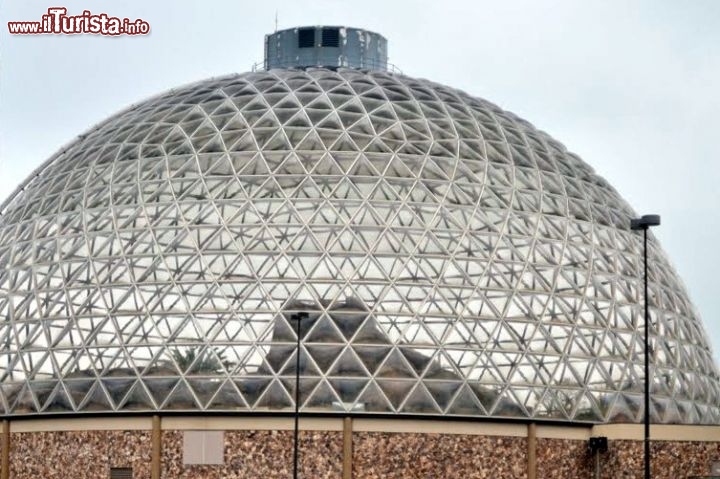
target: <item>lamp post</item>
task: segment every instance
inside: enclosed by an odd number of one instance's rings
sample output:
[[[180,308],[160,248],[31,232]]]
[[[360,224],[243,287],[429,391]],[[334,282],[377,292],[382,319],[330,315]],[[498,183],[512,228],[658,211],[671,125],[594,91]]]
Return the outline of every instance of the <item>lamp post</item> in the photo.
[[[293,479],[298,479],[298,459],[299,445],[298,441],[299,431],[299,416],[300,394],[300,359],[301,351],[300,347],[301,343],[301,321],[309,316],[307,312],[300,312],[295,314],[291,315],[291,319],[296,321],[297,349],[296,352],[296,370],[295,393],[294,431],[294,445],[293,468]]]
[[[644,385],[644,479],[651,479],[650,468],[650,384],[651,380],[649,370],[649,322],[648,295],[648,269],[647,246],[648,228],[660,225],[660,215],[643,215],[641,218],[631,219],[631,230],[637,231],[642,230],[643,234],[644,279],[644,378],[645,376]]]

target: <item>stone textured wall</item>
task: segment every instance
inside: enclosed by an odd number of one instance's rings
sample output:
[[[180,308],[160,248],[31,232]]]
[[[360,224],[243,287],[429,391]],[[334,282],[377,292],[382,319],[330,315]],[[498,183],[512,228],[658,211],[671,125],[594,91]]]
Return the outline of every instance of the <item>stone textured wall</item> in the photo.
[[[651,474],[654,479],[674,479],[709,475],[712,463],[720,459],[720,444],[716,443],[690,442],[674,442],[658,441],[651,443]],[[641,479],[643,475],[643,443],[639,441],[619,441],[610,441],[606,461],[601,460],[602,477],[609,479]]]
[[[712,464],[720,459],[720,444],[716,443],[690,442],[680,443],[656,443],[652,449],[655,459],[655,477],[683,477],[691,475],[707,475],[711,470]]]
[[[464,478],[526,479],[527,438],[441,434],[355,432],[353,436],[353,478],[360,479]],[[95,479],[108,478],[109,467],[132,467],[134,479],[150,479],[151,431],[76,431],[72,432],[27,432],[11,434],[10,467],[12,479]],[[163,479],[213,479],[288,478],[292,472],[292,431],[225,431],[225,466],[183,466],[183,431],[167,430],[162,433]],[[652,446],[652,474],[654,479],[674,479],[708,475],[712,463],[720,459],[720,443],[656,441]],[[570,479],[594,477],[595,461],[588,451],[586,441],[537,438],[538,479]],[[342,432],[302,431],[300,435],[300,473],[305,479],[340,478],[342,474]],[[606,479],[641,479],[643,475],[642,441],[610,440],[608,452],[601,455],[601,478]]]
[[[224,436],[225,448],[225,466],[203,466],[193,465],[183,466],[183,431],[163,431],[162,444],[163,478],[172,479],[233,479],[280,478],[285,479],[292,477],[293,451],[293,431],[226,431]],[[342,474],[342,432],[325,432],[303,431],[300,435],[299,450],[300,476],[306,478],[339,478]]]
[[[591,473],[591,464],[586,441],[537,438],[537,478],[542,479],[548,478],[557,479],[565,479],[588,478],[594,477]]]
[[[369,433],[355,432],[353,438],[353,477],[365,479],[455,478],[472,479],[489,478],[487,479],[522,478],[526,477],[527,452],[527,442],[526,438],[437,434],[381,433]]]
[[[11,438],[11,478],[16,479],[56,478],[61,479],[93,479],[108,478],[110,467],[133,467],[133,479],[150,479],[151,431],[83,431],[79,432],[42,432],[12,433]],[[207,479],[286,478],[292,476],[293,431],[225,431],[225,466],[183,466],[183,433],[179,431],[163,431],[162,443],[163,479]],[[342,473],[342,432],[300,432],[300,472],[303,478],[339,478]]]
[[[720,459],[720,443],[655,441],[651,443],[651,474],[654,479],[674,479],[709,475],[712,463]],[[588,452],[586,441],[575,440],[545,439],[539,438],[537,454],[538,468],[538,478],[573,479],[580,477],[594,477],[595,465],[595,457]],[[608,452],[600,454],[600,478],[605,479],[642,479],[644,475],[643,441],[609,440]]]
[[[10,478],[15,479],[96,479],[109,477],[109,467],[133,467],[134,479],[150,479],[151,433],[147,431],[75,431],[73,432],[32,432],[11,434],[10,461]]]

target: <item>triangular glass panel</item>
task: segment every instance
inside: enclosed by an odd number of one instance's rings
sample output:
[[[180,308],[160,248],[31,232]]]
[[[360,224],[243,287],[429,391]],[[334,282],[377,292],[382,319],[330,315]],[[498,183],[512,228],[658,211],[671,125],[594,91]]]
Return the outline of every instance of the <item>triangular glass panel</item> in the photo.
[[[202,409],[205,409],[208,404],[213,397],[224,383],[222,380],[213,378],[192,378],[186,380],[191,390],[194,392],[195,396],[199,401]]]
[[[341,402],[339,398],[327,382],[323,380],[319,384],[311,393],[309,398],[305,401],[301,401],[303,404],[303,410],[321,410],[325,411],[333,409],[335,405],[339,405]]]
[[[435,401],[443,412],[445,411],[458,390],[462,384],[460,381],[437,381],[433,380],[431,381],[424,381],[425,385]]]
[[[55,391],[58,384],[58,380],[34,380],[29,383],[32,394],[36,400],[41,409],[45,406]]]
[[[312,167],[311,174],[317,175],[328,176],[342,176],[343,172],[337,163],[332,155],[328,154],[323,154],[314,166]]]
[[[95,383],[84,399],[79,405],[78,411],[111,411],[114,409],[112,405],[100,383]]]
[[[343,349],[343,346],[318,345],[319,346],[310,345],[306,345],[306,348],[313,360],[318,366],[323,373],[326,373],[329,368],[338,357]]]
[[[300,376],[320,376],[321,374],[314,362],[310,357],[304,346],[303,345],[300,360]],[[290,376],[295,377],[297,369],[297,362],[296,355],[297,349],[295,349],[279,374],[283,376]]]
[[[418,348],[406,347],[399,347],[400,351],[407,361],[413,368],[416,374],[422,374],[431,362],[434,351],[433,349],[419,350]]]
[[[447,379],[456,379],[462,375],[457,368],[457,364],[451,359],[449,355],[442,351],[437,352],[437,353],[424,372],[423,377],[426,379],[440,380]]]
[[[353,343],[352,347],[355,352],[371,375],[375,374],[379,366],[391,350],[391,346],[370,346],[356,345]]]
[[[312,129],[295,145],[295,151],[310,151],[314,153],[325,150],[325,146],[322,141],[316,130]]]
[[[404,357],[397,349],[393,349],[387,357],[382,366],[377,370],[376,377],[393,378],[412,378],[416,377],[413,369]]]
[[[265,391],[262,396],[255,405],[255,409],[281,409],[293,407],[294,402],[289,394],[278,380],[273,380],[269,387]]]
[[[270,384],[273,378],[266,378],[262,377],[256,378],[249,377],[244,379],[235,380],[235,384],[251,408],[255,405],[258,400],[263,394]]]
[[[402,406],[402,412],[409,413],[422,413],[429,414],[434,413],[436,414],[441,412],[428,390],[422,383],[418,383],[411,393],[410,393]]]
[[[378,379],[377,383],[384,395],[390,402],[394,410],[397,410],[405,399],[410,391],[416,384],[416,380],[392,379]]]
[[[388,399],[374,381],[370,381],[365,389],[357,399],[352,410],[360,411],[379,412],[388,412],[393,410],[393,409]]]
[[[187,410],[198,409],[199,407],[190,389],[184,380],[180,380],[167,398],[165,403],[162,405],[162,409],[172,409]]]
[[[156,408],[144,387],[140,381],[137,381],[132,388],[123,401],[119,406],[119,409],[128,410],[152,410]]]
[[[362,362],[352,348],[346,348],[335,363],[334,365],[327,374],[330,376],[349,377],[363,377],[368,376],[368,373],[363,366]]]
[[[44,405],[43,412],[70,412],[75,410],[75,406],[71,400],[61,382],[58,382],[55,390],[48,400]]]
[[[119,406],[136,381],[134,378],[125,378],[120,377],[116,378],[104,378],[100,380],[104,388],[107,392],[112,402],[117,406]]]
[[[96,380],[82,380],[68,379],[64,381],[65,388],[69,394],[71,400],[77,409],[86,398],[88,394],[96,383]]]
[[[205,409],[212,410],[230,410],[247,409],[248,406],[243,399],[240,393],[236,390],[231,381],[225,381],[207,405]]]
[[[25,383],[17,383],[15,384],[7,385],[2,389],[7,399],[9,409],[17,414],[38,412],[39,408],[35,399],[30,390],[29,386]]]
[[[304,378],[300,377],[300,395],[299,402],[302,407],[308,398],[310,393],[315,389],[320,380],[319,378]],[[295,389],[297,380],[295,376],[289,377],[281,378],[281,383],[290,396],[294,399],[296,393]]]
[[[329,311],[328,314],[342,333],[345,338],[349,340],[357,331],[360,326],[367,316],[367,312],[361,311],[357,311],[358,308],[346,307],[342,309],[339,308]]]
[[[175,377],[165,378],[152,377],[150,378],[143,378],[141,379],[155,404],[163,404],[179,381],[179,378]]]
[[[500,386],[493,387],[489,385],[473,384],[469,384],[470,389],[474,394],[478,401],[487,412],[492,416],[494,408],[501,402],[505,402],[501,398],[501,390]]]
[[[199,353],[198,356],[187,370],[186,375],[193,376],[216,376],[224,374],[227,374],[226,367],[227,362],[225,358],[224,354],[220,354],[213,348],[206,348]]]
[[[277,315],[274,320],[272,332],[272,340],[275,342],[296,342],[296,328],[290,325],[285,318],[285,315]]]
[[[467,385],[463,385],[453,400],[448,410],[448,414],[464,415],[471,416],[479,416],[486,415],[476,396]]]
[[[353,344],[388,344],[388,337],[382,329],[377,323],[377,321],[374,316],[369,316],[365,322],[360,327],[357,331],[353,340]]]
[[[368,379],[330,379],[330,384],[343,403],[354,403],[360,393],[368,383]]]
[[[270,367],[271,369],[266,371],[262,370],[262,374],[272,374],[281,370],[288,362],[291,357],[294,356],[296,349],[296,345],[277,344],[273,344],[265,356],[265,365]]]
[[[573,418],[575,421],[584,421],[603,422],[604,420],[597,401],[589,391],[585,391],[579,401],[579,405]]]
[[[304,342],[311,343],[344,343],[345,340],[333,321],[330,320],[326,315],[322,315],[318,320],[309,333],[304,339]]]

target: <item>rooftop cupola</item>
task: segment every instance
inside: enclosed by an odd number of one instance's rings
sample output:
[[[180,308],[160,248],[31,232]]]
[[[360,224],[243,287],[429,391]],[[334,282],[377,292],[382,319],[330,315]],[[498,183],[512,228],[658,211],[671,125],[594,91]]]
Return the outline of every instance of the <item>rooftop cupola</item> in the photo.
[[[265,37],[264,69],[320,67],[335,68],[340,67],[387,71],[387,41],[382,35],[366,30],[356,28],[336,26],[311,26],[293,28],[277,31]]]

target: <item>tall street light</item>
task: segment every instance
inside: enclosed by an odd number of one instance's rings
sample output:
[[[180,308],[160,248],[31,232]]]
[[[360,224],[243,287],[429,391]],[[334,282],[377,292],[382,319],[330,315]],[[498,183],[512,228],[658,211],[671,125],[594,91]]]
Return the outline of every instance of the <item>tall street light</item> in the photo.
[[[298,459],[299,445],[298,441],[299,431],[299,416],[300,394],[300,372],[301,340],[301,320],[308,318],[308,313],[304,312],[300,312],[290,316],[296,323],[297,347],[296,352],[296,370],[295,393],[294,433],[294,445],[293,468],[293,479],[298,479]]]
[[[651,380],[649,372],[649,328],[648,289],[648,250],[647,246],[648,230],[651,227],[660,225],[660,215],[643,215],[641,218],[631,219],[631,230],[637,231],[642,230],[644,238],[643,246],[644,266],[644,314],[645,318],[644,323],[644,394],[644,475],[645,479],[651,479],[650,468],[650,384]]]

